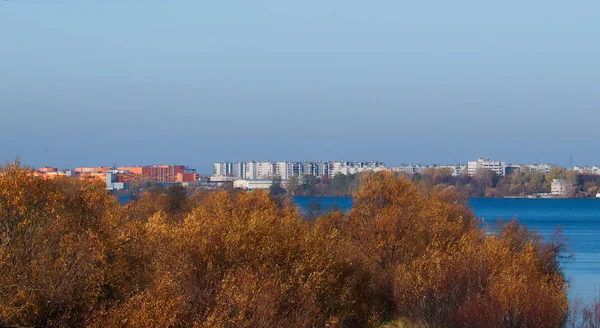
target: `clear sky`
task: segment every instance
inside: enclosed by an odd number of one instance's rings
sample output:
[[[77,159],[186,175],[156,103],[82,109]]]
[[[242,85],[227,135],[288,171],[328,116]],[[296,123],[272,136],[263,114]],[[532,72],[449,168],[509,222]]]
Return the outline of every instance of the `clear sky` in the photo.
[[[600,164],[600,0],[565,1],[537,0],[521,1],[312,1],[140,0],[116,1],[0,0],[0,159],[11,160],[18,156],[27,165],[69,167],[88,165],[182,163],[208,173],[214,160],[382,160],[389,164],[412,163],[464,163],[479,156],[512,162],[547,162],[566,165],[572,151],[575,164]]]

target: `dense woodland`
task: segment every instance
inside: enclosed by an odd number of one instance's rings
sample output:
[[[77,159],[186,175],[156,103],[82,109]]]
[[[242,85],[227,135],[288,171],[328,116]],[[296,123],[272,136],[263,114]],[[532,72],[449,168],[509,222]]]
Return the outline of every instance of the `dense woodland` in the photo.
[[[567,285],[558,262],[564,243],[561,237],[543,242],[539,235],[512,221],[493,234],[486,231],[454,190],[427,187],[389,173],[365,174],[355,194],[353,209],[347,214],[335,212],[307,221],[286,197],[273,197],[267,192],[214,191],[187,196],[182,188],[174,185],[164,192],[157,189],[144,193],[138,200],[123,206],[102,185],[67,178],[48,180],[36,178],[16,164],[7,164],[0,175],[0,326],[178,327],[558,327],[575,324],[566,295]],[[575,317],[586,327],[597,327],[600,321],[600,307],[578,310]]]
[[[502,177],[489,170],[481,170],[473,176],[466,175],[452,176],[452,169],[444,168],[437,169],[431,168],[422,173],[410,175],[396,172],[396,176],[401,176],[418,184],[432,187],[438,190],[451,189],[466,197],[492,197],[525,196],[543,193],[550,193],[551,181],[555,179],[566,179],[572,187],[567,197],[595,197],[600,188],[600,176],[580,174],[563,168],[554,168],[547,174],[536,172],[516,172]],[[293,177],[288,180],[287,193],[296,196],[351,196],[359,189],[361,180],[359,174],[344,175],[340,174],[330,178],[318,178],[313,176]],[[285,192],[280,186],[280,181],[275,179],[271,194],[280,194]]]

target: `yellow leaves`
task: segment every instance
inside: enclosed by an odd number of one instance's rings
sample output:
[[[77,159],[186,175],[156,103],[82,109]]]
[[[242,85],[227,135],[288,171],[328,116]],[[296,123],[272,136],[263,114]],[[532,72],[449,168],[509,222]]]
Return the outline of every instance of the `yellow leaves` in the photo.
[[[215,192],[202,195],[173,212],[166,195],[147,193],[139,200],[121,208],[100,186],[66,179],[45,180],[33,178],[13,166],[0,177],[0,292],[0,325],[182,326],[229,327],[233,326],[296,327],[333,326],[376,326],[396,315],[404,316],[413,322],[443,326],[498,326],[506,320],[528,326],[551,326],[561,322],[567,304],[561,271],[548,269],[548,259],[540,256],[543,249],[540,238],[515,223],[509,223],[499,235],[486,235],[471,212],[455,194],[447,190],[422,192],[411,182],[388,173],[366,175],[350,214],[333,213],[309,222],[303,220],[291,201],[277,202],[264,192]],[[26,310],[7,320],[8,313],[26,305]]]
[[[0,303],[0,313],[7,313],[8,309],[26,306],[17,316],[0,317],[0,325],[69,325],[77,322],[89,314],[103,294],[106,272],[106,250],[104,237],[110,233],[103,224],[106,214],[117,209],[111,206],[112,198],[101,188],[83,187],[81,182],[73,179],[46,180],[33,177],[28,170],[9,165],[0,177],[0,253],[0,295],[6,295]]]

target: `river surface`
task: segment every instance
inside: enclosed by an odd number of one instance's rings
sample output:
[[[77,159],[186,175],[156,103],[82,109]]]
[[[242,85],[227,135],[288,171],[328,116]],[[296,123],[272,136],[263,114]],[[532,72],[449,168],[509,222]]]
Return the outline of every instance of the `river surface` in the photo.
[[[515,217],[518,221],[531,229],[537,230],[545,238],[550,238],[556,232],[556,228],[560,226],[563,234],[567,239],[568,248],[575,256],[573,260],[566,260],[561,262],[566,276],[569,281],[569,296],[572,300],[579,297],[588,301],[600,296],[600,199],[510,199],[479,198],[468,200],[477,217],[484,219],[491,229],[499,219],[505,222]],[[352,197],[295,197],[293,202],[305,212],[319,208],[322,212],[331,209],[350,210],[352,206]],[[128,202],[131,198],[122,198],[121,202]]]
[[[507,222],[514,217],[521,223],[529,228],[537,231],[545,238],[550,238],[555,234],[557,227],[561,227],[563,236],[567,237],[567,244],[569,249],[575,256],[573,260],[562,260],[562,266],[569,283],[569,296],[572,300],[580,297],[588,301],[600,296],[600,199],[515,199],[478,198],[468,200],[477,217],[484,219],[490,228],[494,228],[497,221]],[[324,210],[335,208],[347,211],[352,208],[352,197],[295,197],[294,202],[305,212],[312,208],[316,208],[317,204]]]

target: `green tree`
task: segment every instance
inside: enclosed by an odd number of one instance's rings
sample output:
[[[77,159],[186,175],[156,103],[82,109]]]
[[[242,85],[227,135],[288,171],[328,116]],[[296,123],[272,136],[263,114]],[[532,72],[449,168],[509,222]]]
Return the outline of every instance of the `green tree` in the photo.
[[[178,184],[170,185],[167,191],[168,206],[168,210],[171,215],[176,214],[182,211],[185,207],[188,200],[186,190],[182,185]]]
[[[348,182],[347,175],[342,174],[338,174],[333,177],[332,182],[332,186],[335,191],[343,192],[347,192],[348,188]]]
[[[311,195],[315,192],[315,187],[318,182],[317,178],[313,175],[304,175],[302,179],[302,189],[305,191],[307,195]]]
[[[293,196],[297,195],[300,190],[300,184],[299,177],[295,175],[291,177],[288,180],[286,191],[288,195]]]
[[[282,180],[281,177],[277,176],[273,178],[272,183],[269,189],[272,196],[278,196],[284,193],[285,193],[285,191],[282,187],[281,184]]]

